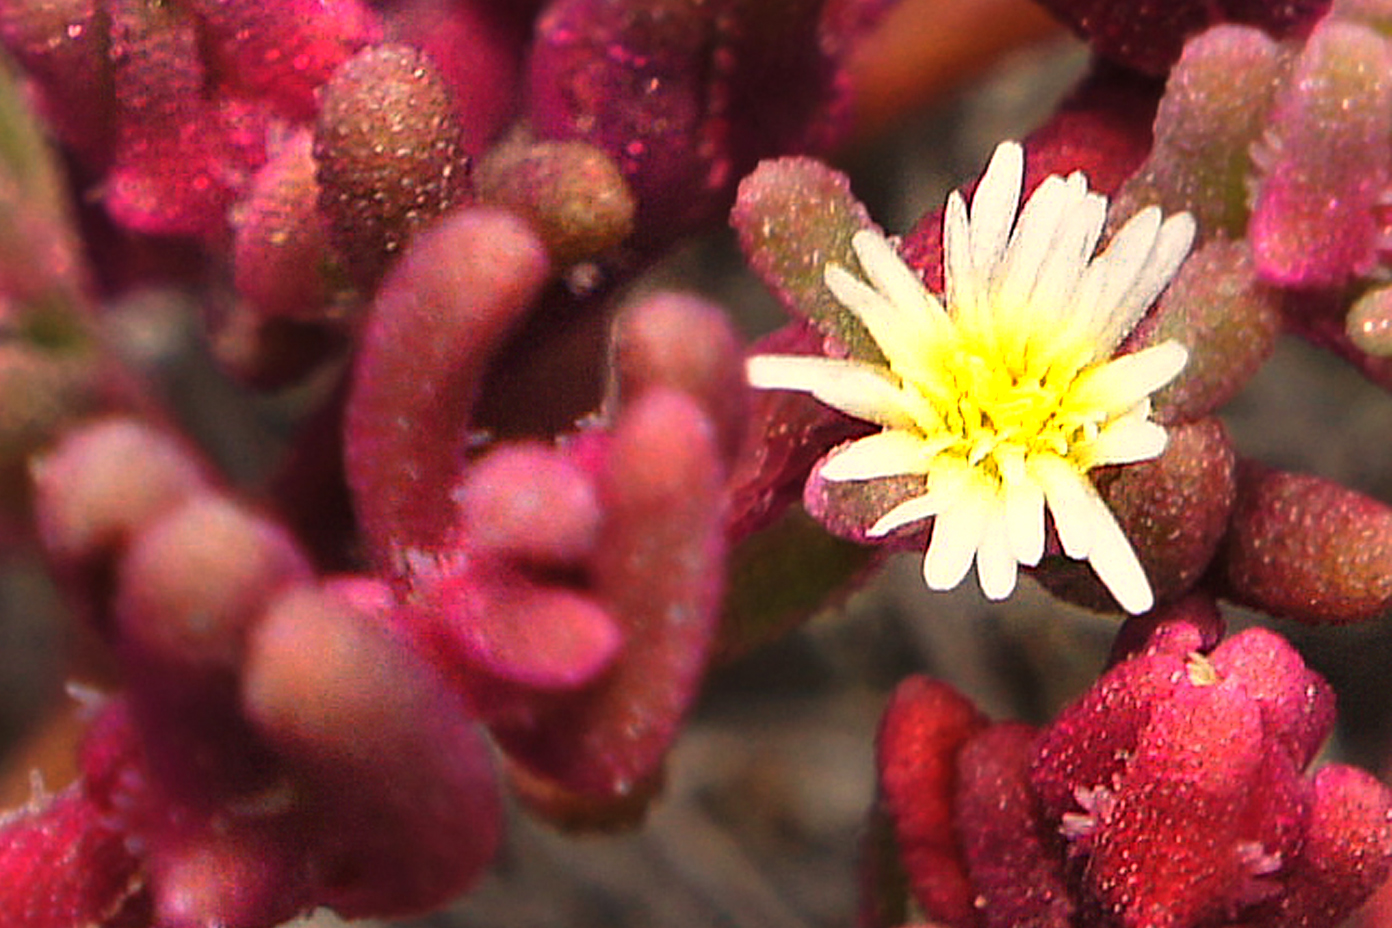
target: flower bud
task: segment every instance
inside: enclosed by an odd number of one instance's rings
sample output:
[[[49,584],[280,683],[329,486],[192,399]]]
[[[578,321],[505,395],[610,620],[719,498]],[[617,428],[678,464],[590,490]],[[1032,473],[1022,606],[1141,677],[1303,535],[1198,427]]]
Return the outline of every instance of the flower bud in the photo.
[[[560,268],[597,257],[623,242],[633,231],[636,199],[613,161],[603,151],[582,141],[562,142],[504,142],[493,149],[479,164],[473,179],[479,202],[509,208],[528,220],[546,244],[554,263]]]
[[[387,44],[365,49],[339,67],[320,92],[320,111],[315,126],[313,151],[320,188],[319,206],[328,222],[330,239],[342,254],[346,266],[362,286],[370,286],[415,233],[438,216],[468,199],[467,159],[461,147],[461,131],[448,92],[428,57],[407,46]]]

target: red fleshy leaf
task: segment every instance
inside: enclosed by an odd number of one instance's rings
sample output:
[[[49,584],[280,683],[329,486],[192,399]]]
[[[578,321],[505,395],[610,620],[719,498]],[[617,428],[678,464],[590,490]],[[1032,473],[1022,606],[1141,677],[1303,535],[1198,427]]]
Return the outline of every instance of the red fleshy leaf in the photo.
[[[1155,715],[1145,727],[1110,802],[1096,812],[1085,881],[1092,893],[1126,928],[1188,928],[1223,912],[1238,896],[1249,876],[1237,851],[1263,755],[1261,717],[1257,707],[1236,685],[1221,684],[1204,686],[1180,686],[1169,698],[1156,702]]]
[[[112,169],[106,180],[106,203],[111,216],[126,227],[146,234],[215,234],[225,227],[227,207],[247,182],[251,170],[263,162],[264,114],[257,106],[211,99],[205,93],[206,72],[200,52],[196,21],[180,8],[144,0],[114,0],[110,5],[113,79],[118,107],[116,115],[117,139]]]
[[[1179,56],[1186,39],[1208,27],[1223,22],[1240,22],[1263,27],[1280,38],[1297,34],[1328,8],[1329,0],[1176,0],[1157,3],[1146,0],[1044,0],[1044,5],[1071,26],[1099,53],[1115,61],[1148,73],[1163,74]]]
[[[1314,779],[1315,798],[1309,827],[1300,855],[1293,863],[1285,894],[1274,917],[1254,923],[1261,928],[1294,925],[1337,925],[1363,902],[1386,880],[1392,865],[1392,793],[1372,776],[1356,768],[1336,764],[1323,768]]]
[[[480,154],[513,117],[517,101],[523,50],[528,31],[512,20],[519,3],[500,4],[489,0],[407,0],[383,10],[390,38],[419,48],[432,59],[449,89],[464,132],[463,148],[471,155]]]
[[[1221,640],[1225,627],[1225,622],[1212,596],[1201,592],[1196,592],[1144,614],[1127,618],[1114,639],[1110,660],[1113,665],[1140,654],[1166,654],[1182,658],[1193,652],[1208,652]]]
[[[357,0],[278,0],[272,4],[257,0],[190,0],[190,6],[203,22],[227,76],[239,89],[272,102],[283,115],[303,121],[316,111],[315,90],[357,49],[381,36],[374,12]]]
[[[1298,59],[1271,119],[1271,141],[1264,175],[1253,207],[1249,231],[1253,254],[1262,277],[1279,285],[1309,288],[1342,286],[1353,276],[1367,274],[1375,265],[1379,223],[1374,211],[1380,206],[1392,169],[1386,138],[1392,131],[1392,86],[1368,76],[1392,71],[1392,55],[1383,36],[1361,25],[1330,19],[1316,29]]]
[[[329,256],[328,236],[316,206],[319,193],[311,151],[312,139],[306,128],[289,133],[251,183],[247,198],[238,208],[233,255],[236,289],[258,316],[303,318],[323,315],[329,290],[325,272]]]
[[[1251,628],[1223,642],[1209,656],[1209,660],[1220,676],[1237,682],[1261,710],[1268,737],[1286,748],[1295,764],[1302,769],[1312,760],[1334,727],[1336,713],[1334,691],[1324,679],[1306,666],[1299,653],[1279,635],[1266,629]]]
[[[141,866],[126,845],[126,836],[112,826],[105,812],[85,794],[80,781],[54,797],[39,800],[0,821],[0,908],[6,928],[68,928],[109,925],[144,884]]]
[[[1078,809],[1077,791],[1113,787],[1115,778],[1122,773],[1153,710],[1153,704],[1171,697],[1187,676],[1184,659],[1169,654],[1154,654],[1125,661],[1107,672],[1080,698],[1062,711],[1041,737],[1030,778],[1048,816],[1057,819]]]
[[[250,642],[242,695],[244,708],[261,732],[282,749],[297,783],[289,800],[304,805],[287,830],[271,833],[271,849],[287,855],[287,872],[305,871],[311,902],[330,905],[346,917],[395,916],[432,910],[462,892],[492,859],[501,832],[501,814],[490,756],[478,726],[440,677],[414,653],[389,635],[340,585],[323,588],[303,587],[283,595],[269,609]]]
[[[988,723],[971,703],[947,685],[924,677],[910,677],[899,684],[883,717],[877,743],[881,801],[892,824],[901,860],[916,898],[929,916],[955,928],[972,928],[977,924],[974,903],[976,892],[968,878],[954,830],[953,809],[957,779],[956,757],[964,744]]]
[[[1313,623],[1346,623],[1370,619],[1385,612],[1392,603],[1392,506],[1317,476],[1278,471],[1250,461],[1238,464],[1237,501],[1221,555],[1226,561],[1227,594],[1237,601],[1280,616]]]
[[[652,293],[624,310],[615,327],[613,342],[613,361],[621,400],[627,402],[653,386],[660,385],[683,392],[700,403],[716,428],[721,448],[727,462],[733,462],[741,449],[748,423],[749,391],[744,372],[744,350],[731,321],[718,305],[691,295],[673,292]]]
[[[397,620],[410,634],[424,640],[441,664],[460,679],[482,717],[490,718],[501,708],[499,701],[512,701],[489,685],[493,683],[546,693],[576,689],[590,683],[611,665],[623,646],[623,631],[594,599],[575,590],[541,586],[511,572],[492,576],[476,571],[423,583],[413,604],[403,607],[404,614]]]
[[[1021,723],[1000,723],[974,734],[957,755],[956,825],[968,871],[981,896],[975,902],[985,928],[1070,928],[1076,907],[1064,878],[1063,842],[1042,819],[1029,783],[1029,767],[1037,731]]]
[[[408,551],[436,549],[444,543],[457,517],[448,495],[460,470],[462,445],[474,399],[493,350],[528,309],[550,272],[544,248],[521,221],[503,212],[463,208],[416,239],[382,287],[362,338],[345,423],[345,459],[348,479],[369,551],[379,564],[401,572]]]
[[[450,496],[459,507],[464,545],[471,551],[488,552],[542,566],[560,567],[580,565],[594,550],[602,517],[597,491],[589,475],[564,451],[538,442],[500,444],[471,464]]]
[[[723,469],[712,425],[696,403],[685,395],[654,387],[621,413],[612,434],[598,480],[606,517],[592,568],[595,596],[624,630],[625,653],[604,679],[532,725],[494,729],[507,750],[535,772],[555,779],[569,789],[600,798],[623,797],[656,774],[704,673],[717,625],[723,577],[724,535]]]

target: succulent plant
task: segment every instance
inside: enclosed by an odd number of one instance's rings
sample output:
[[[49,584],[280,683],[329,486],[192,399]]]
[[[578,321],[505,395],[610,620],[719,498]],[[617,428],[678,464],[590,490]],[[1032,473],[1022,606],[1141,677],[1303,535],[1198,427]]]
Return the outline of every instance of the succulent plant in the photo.
[[[507,793],[529,814],[569,829],[638,826],[663,789],[667,759],[713,668],[769,643],[858,586],[895,550],[919,553],[929,604],[973,569],[989,599],[1009,598],[1028,576],[1057,600],[1124,617],[1106,671],[1051,720],[993,721],[948,683],[912,674],[892,694],[877,737],[878,782],[862,866],[864,926],[1333,926],[1373,897],[1392,869],[1392,794],[1368,772],[1316,756],[1336,724],[1334,689],[1265,618],[1300,623],[1300,635],[1337,636],[1392,609],[1392,506],[1372,492],[1249,453],[1220,418],[1288,333],[1329,351],[1383,389],[1392,388],[1388,223],[1392,2],[1045,1],[1095,54],[1086,74],[1050,117],[908,230],[882,230],[834,159],[874,94],[862,57],[899,11],[888,0],[3,0],[0,41],[16,65],[0,74],[0,517],[6,553],[38,552],[105,671],[75,692],[86,724],[73,778],[0,818],[0,912],[17,928],[268,928],[322,905],[352,919],[434,912],[476,884],[502,843]],[[117,336],[124,306],[157,287],[176,290],[241,403],[291,401],[277,473],[255,487],[209,459],[154,374]],[[790,316],[749,345],[729,308],[647,273],[692,239],[732,230],[745,263]],[[1229,605],[1257,612],[1258,625],[1225,637]],[[1390,897],[1375,897],[1362,923],[1385,924]]]

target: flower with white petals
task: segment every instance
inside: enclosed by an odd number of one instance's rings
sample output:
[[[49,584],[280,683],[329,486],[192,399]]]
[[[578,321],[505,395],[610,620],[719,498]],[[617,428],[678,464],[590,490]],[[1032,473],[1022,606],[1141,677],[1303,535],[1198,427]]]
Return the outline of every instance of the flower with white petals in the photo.
[[[930,589],[955,588],[975,562],[981,588],[992,599],[1006,598],[1015,586],[1018,565],[1036,566],[1044,553],[1046,506],[1066,556],[1086,561],[1124,609],[1137,614],[1153,606],[1153,592],[1136,554],[1087,474],[1094,467],[1153,459],[1166,448],[1166,429],[1150,419],[1150,395],[1173,379],[1187,362],[1187,349],[1172,340],[1115,358],[1115,350],[1171,279],[1189,251],[1196,229],[1187,212],[1163,219],[1155,206],[1137,212],[1094,257],[1106,218],[1107,199],[1089,189],[1082,173],[1047,177],[1020,210],[1024,154],[1016,142],[999,145],[968,208],[958,192],[948,199],[944,222],[944,293],[940,301],[875,231],[860,231],[851,242],[865,280],[835,262],[825,266],[826,286],[863,324],[885,358],[884,364],[822,357],[756,356],[748,361],[749,380],[757,387],[807,392],[829,406],[882,427],[882,431],[839,447],[824,460],[819,474],[827,481],[858,481],[906,475],[923,478],[923,491],[886,512],[868,531],[873,538],[932,516],[935,520],[922,571]]]

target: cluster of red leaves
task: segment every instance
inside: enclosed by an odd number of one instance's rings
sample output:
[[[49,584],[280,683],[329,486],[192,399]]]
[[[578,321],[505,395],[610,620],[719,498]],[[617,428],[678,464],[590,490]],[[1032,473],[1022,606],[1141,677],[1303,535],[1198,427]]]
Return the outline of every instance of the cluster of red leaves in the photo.
[[[1255,628],[1216,644],[1222,626],[1210,601],[1194,598],[1130,626],[1124,640],[1135,647],[1043,730],[1011,722],[991,723],[947,685],[912,677],[900,685],[886,713],[879,737],[881,805],[914,900],[929,920],[959,928],[994,926],[1265,926],[1334,925],[1357,908],[1392,871],[1392,794],[1367,773],[1336,763],[1310,773],[1307,768],[1334,723],[1333,693],[1281,637]],[[869,924],[892,921],[867,911]]]

